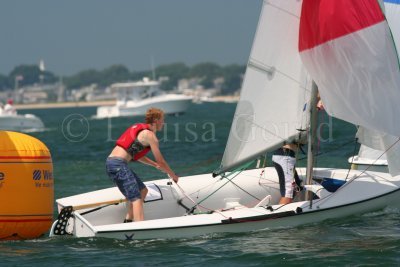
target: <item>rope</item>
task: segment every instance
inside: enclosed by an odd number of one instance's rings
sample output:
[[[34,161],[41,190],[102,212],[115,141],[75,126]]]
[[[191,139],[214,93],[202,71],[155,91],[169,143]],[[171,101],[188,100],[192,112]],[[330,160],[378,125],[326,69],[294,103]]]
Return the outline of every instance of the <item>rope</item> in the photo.
[[[343,187],[345,187],[352,182],[357,179],[361,177],[369,168],[375,164],[377,160],[378,160],[394,146],[400,141],[400,138],[395,142],[386,150],[371,164],[364,170],[358,175],[352,178],[338,189],[339,190]],[[318,203],[325,200],[333,196],[337,191],[321,199],[314,201]],[[379,177],[383,179],[385,178],[381,177]]]
[[[193,212],[193,210],[197,207],[199,207],[209,211],[217,212],[221,214],[222,216],[226,217],[217,210],[213,210],[201,205],[200,204],[213,195],[228,183],[230,182],[234,183],[231,181],[236,177],[245,169],[249,166],[255,162],[251,161],[234,170],[230,173],[227,176],[223,175],[222,178],[227,178],[232,175],[234,175],[232,178],[228,179],[228,181],[222,185],[200,201],[198,203],[194,200],[187,194],[185,192],[181,186],[179,184],[175,183],[178,188],[184,196],[192,202],[193,202],[194,206],[190,209],[189,208],[189,212]],[[246,192],[246,191],[235,184],[237,186],[241,189]]]
[[[349,174],[351,170],[351,166],[352,166],[354,159],[355,154],[356,156],[357,142],[357,138],[355,138],[354,141],[354,148],[353,155],[348,171],[346,176],[345,181],[347,181]]]
[[[222,185],[213,192],[206,197],[198,203],[200,204],[201,203],[210,197],[218,191],[228,183],[236,177],[245,169],[249,166],[255,162],[253,161],[251,161],[241,167],[238,168],[233,171],[226,176],[224,175],[221,177],[224,178],[228,179],[228,180],[228,181]],[[236,176],[235,174],[230,180],[228,177],[236,173],[237,172]]]
[[[400,141],[400,138],[390,146],[387,150],[383,151],[381,155],[372,163],[364,170],[357,176],[351,179],[350,181],[354,180],[358,178],[363,174],[372,166],[386,153]]]

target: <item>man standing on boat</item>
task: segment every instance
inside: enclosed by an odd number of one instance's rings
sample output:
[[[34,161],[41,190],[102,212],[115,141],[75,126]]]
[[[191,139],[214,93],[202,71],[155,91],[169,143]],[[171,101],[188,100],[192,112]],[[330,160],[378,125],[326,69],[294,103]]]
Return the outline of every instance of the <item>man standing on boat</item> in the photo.
[[[162,130],[164,123],[164,112],[156,108],[151,108],[146,112],[145,123],[135,124],[128,128],[117,140],[116,145],[107,159],[106,164],[106,170],[108,175],[118,187],[122,194],[126,197],[129,202],[127,215],[124,222],[140,221],[144,220],[143,204],[148,190],[141,180],[128,166],[128,162],[133,161],[139,161],[143,163],[154,167],[166,173],[177,183],[179,178],[172,170],[167,163],[161,153],[159,147],[159,142],[155,132]],[[145,156],[151,150],[156,160],[156,162]]]

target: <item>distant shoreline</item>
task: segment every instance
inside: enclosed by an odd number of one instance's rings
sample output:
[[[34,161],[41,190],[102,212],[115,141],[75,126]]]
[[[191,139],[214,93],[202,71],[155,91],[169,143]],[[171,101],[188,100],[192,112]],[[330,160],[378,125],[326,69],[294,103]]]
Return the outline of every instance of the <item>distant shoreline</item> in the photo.
[[[81,107],[89,107],[106,106],[110,106],[115,105],[116,101],[117,100],[109,100],[107,101],[94,101],[88,102],[84,101],[76,102],[69,102],[53,103],[23,104],[18,104],[14,105],[17,110],[34,109],[41,109],[60,108]]]
[[[62,108],[85,107],[111,106],[116,105],[116,100],[109,100],[105,101],[93,101],[85,102],[87,101],[71,102],[49,103],[43,103],[21,104],[15,104],[14,106],[17,110],[36,109],[43,109]],[[239,101],[239,96],[232,96],[226,95],[228,96],[219,96],[211,97],[203,102],[222,102],[231,103]]]

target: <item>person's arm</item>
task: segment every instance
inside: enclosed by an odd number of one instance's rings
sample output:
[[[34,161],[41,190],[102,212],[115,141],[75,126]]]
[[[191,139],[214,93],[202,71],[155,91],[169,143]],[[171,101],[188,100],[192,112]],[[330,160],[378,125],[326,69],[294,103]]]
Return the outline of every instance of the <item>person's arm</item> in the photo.
[[[138,161],[144,164],[149,165],[158,169],[160,169],[159,163],[158,165],[155,161],[154,161],[147,157],[143,157],[138,160]]]
[[[159,143],[157,138],[153,132],[151,132],[147,135],[148,143],[150,144],[151,150],[155,158],[157,164],[159,165],[160,169],[167,173],[177,184],[179,178],[172,170],[167,163],[162,155],[160,150],[159,147]]]
[[[317,109],[320,110],[324,110],[324,106],[322,100],[321,100],[319,92],[318,91],[317,100]]]

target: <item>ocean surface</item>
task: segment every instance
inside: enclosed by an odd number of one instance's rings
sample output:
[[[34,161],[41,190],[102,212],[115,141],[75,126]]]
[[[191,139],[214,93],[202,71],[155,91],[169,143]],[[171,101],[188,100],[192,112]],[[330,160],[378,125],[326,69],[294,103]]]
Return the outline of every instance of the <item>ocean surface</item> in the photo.
[[[0,266],[214,266],[272,266],[276,265],[295,266],[400,266],[400,211],[395,209],[385,210],[293,228],[269,230],[238,234],[223,234],[199,237],[188,239],[165,240],[126,241],[98,238],[49,238],[47,234],[35,240],[15,241],[0,241]],[[66,109],[25,110],[20,113],[32,113],[42,118],[47,130],[29,134],[43,141],[51,151],[53,161],[55,182],[55,199],[113,186],[105,173],[104,161],[113,147],[115,141],[125,128],[131,124],[143,120],[143,118],[118,118],[98,120],[93,118],[96,108],[64,108]],[[236,104],[216,103],[192,104],[187,113],[178,117],[167,116],[165,129],[158,134],[160,141],[160,148],[172,168],[181,176],[211,172],[218,167],[223,154]],[[359,148],[354,142],[355,127],[341,121],[330,119],[327,115],[322,113],[319,118],[326,123],[322,131],[317,166],[348,168],[347,158]],[[144,181],[166,177],[152,168],[135,163],[135,168]],[[300,159],[298,165],[303,167],[306,161]],[[28,202],[30,196],[25,196]]]

